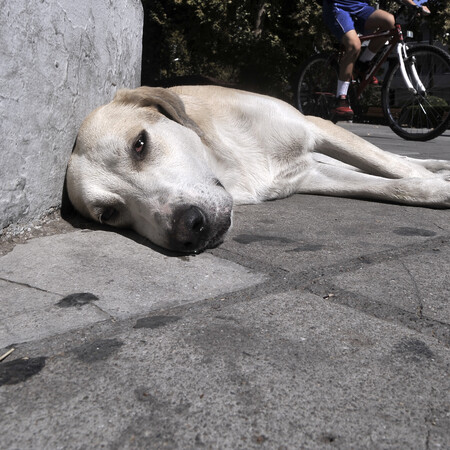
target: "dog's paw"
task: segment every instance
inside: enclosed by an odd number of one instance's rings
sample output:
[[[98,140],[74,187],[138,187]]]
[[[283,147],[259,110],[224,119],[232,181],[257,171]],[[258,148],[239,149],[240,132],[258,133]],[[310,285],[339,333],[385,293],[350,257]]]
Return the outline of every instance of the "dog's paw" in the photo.
[[[450,161],[444,160],[437,160],[429,159],[427,160],[423,160],[421,161],[421,165],[431,172],[438,174],[449,174],[450,176]]]
[[[450,208],[450,184],[448,183],[450,180],[450,175],[444,176],[435,176],[428,178],[404,179],[398,181],[396,193],[397,199],[400,203],[437,208]]]

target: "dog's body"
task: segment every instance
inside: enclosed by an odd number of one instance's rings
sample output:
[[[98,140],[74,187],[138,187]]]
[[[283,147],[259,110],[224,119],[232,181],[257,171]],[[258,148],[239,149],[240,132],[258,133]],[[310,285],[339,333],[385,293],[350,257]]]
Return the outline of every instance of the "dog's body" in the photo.
[[[82,124],[68,169],[67,184],[69,196],[76,209],[84,215],[115,226],[130,227],[159,246],[176,251],[194,252],[219,245],[231,223],[232,204],[255,203],[288,196],[295,193],[304,193],[383,200],[412,205],[446,208],[450,207],[450,161],[420,160],[397,156],[384,151],[331,123],[315,117],[305,117],[294,108],[280,100],[251,93],[213,86],[184,86],[169,89],[141,87],[135,90],[120,90],[112,102],[94,111]]]

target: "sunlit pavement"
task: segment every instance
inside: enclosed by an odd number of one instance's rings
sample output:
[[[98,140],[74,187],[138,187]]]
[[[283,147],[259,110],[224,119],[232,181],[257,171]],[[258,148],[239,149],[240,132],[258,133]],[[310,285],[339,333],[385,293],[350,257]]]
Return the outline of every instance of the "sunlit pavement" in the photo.
[[[233,228],[223,246],[197,256],[169,257],[158,253],[131,234],[119,234],[109,229],[76,229],[57,219],[41,228],[38,236],[14,245],[4,242],[0,266],[0,357],[15,348],[0,364],[0,449],[196,448],[241,449],[356,448],[411,449],[446,448],[450,439],[450,353],[450,230],[449,211],[328,197],[297,195],[290,198],[254,206],[242,206],[235,209]],[[402,140],[385,127],[344,123],[340,124],[385,149],[409,156],[449,158],[450,134],[426,143],[415,143]]]

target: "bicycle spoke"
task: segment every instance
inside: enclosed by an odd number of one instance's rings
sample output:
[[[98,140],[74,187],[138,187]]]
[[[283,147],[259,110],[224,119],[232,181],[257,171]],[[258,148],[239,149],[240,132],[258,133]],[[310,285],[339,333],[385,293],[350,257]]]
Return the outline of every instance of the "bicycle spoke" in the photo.
[[[424,113],[424,116],[427,117],[430,127],[434,128],[438,125],[440,120],[441,120],[441,115],[438,114],[438,112],[429,101],[426,97],[422,97],[423,102],[427,104],[425,108],[419,100],[420,107],[421,106]]]
[[[297,105],[300,111],[306,115],[313,115],[327,119],[330,119],[330,107],[331,103],[334,99],[334,93],[337,83],[337,70],[329,55],[315,55],[308,61],[300,73],[297,89]]]
[[[427,140],[441,134],[447,127],[450,119],[449,115],[450,105],[450,58],[445,52],[427,45],[421,45],[408,50],[408,59],[404,61],[407,75],[416,92],[412,92],[408,90],[400,70],[398,63],[390,69],[386,77],[382,95],[383,109],[389,121],[391,128],[404,139]]]

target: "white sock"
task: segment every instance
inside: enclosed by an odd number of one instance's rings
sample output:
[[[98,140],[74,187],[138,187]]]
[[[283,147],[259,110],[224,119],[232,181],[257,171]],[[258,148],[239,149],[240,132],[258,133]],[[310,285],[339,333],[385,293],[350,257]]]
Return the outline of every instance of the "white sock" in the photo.
[[[348,90],[350,83],[349,81],[343,81],[338,79],[338,81],[337,92],[336,97],[340,97],[342,95],[346,96],[348,92]]]
[[[376,54],[367,48],[366,48],[362,55],[361,55],[359,59],[362,63],[363,62],[371,61]]]

